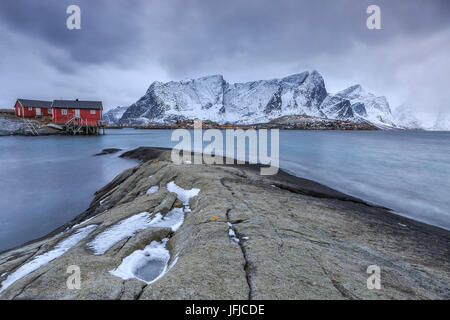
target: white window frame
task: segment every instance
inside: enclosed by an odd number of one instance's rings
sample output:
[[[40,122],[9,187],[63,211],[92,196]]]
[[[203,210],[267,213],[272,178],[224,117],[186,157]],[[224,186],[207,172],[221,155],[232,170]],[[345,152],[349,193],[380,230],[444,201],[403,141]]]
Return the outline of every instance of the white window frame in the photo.
[[[62,115],[67,115],[68,111],[67,113],[67,109],[62,109],[61,112]]]
[[[48,108],[48,113],[50,114],[54,113],[53,112],[52,108]]]
[[[91,115],[95,115],[96,114],[96,110],[92,110],[91,108],[90,113]]]
[[[28,111],[32,111],[33,109],[33,107],[28,107]]]

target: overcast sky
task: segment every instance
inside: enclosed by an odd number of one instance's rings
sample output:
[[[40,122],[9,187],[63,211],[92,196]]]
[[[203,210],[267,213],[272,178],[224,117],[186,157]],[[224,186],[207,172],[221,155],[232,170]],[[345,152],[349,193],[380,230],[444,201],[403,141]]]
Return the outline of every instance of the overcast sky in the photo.
[[[107,109],[120,105],[129,105],[142,96],[152,81],[169,81],[221,73],[230,82],[236,82],[276,78],[308,70],[317,70],[323,75],[328,91],[335,92],[359,82],[367,91],[387,97],[393,109],[404,103],[426,122],[432,122],[439,112],[450,112],[450,0],[312,0],[308,1],[252,0],[64,0],[0,0],[0,107],[11,107],[17,97],[44,99],[88,99],[103,100]],[[366,26],[367,6],[375,3],[381,7],[381,30],[368,30]],[[66,28],[67,8],[71,3],[81,7],[81,30],[70,30]]]

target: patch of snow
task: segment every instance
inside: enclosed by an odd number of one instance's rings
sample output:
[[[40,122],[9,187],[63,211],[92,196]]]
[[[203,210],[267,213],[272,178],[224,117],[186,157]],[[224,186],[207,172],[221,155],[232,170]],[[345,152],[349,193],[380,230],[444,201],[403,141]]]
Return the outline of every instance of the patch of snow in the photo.
[[[171,270],[175,265],[178,262],[179,256],[180,255],[176,254],[173,260],[170,264],[167,271]]]
[[[99,203],[101,206],[104,202],[105,201],[111,196],[109,196],[105,198],[100,201]]]
[[[186,206],[190,203],[189,202],[190,198],[197,196],[200,191],[200,189],[196,188],[192,188],[191,190],[187,190],[180,187],[175,184],[173,180],[167,184],[167,188],[169,192],[171,192],[176,193],[179,200]]]
[[[227,222],[227,224],[229,227],[228,234],[231,239],[236,243],[239,243],[239,239],[236,235],[235,231],[232,228],[232,224],[229,222]]]
[[[152,227],[165,227],[170,228],[173,232],[177,231],[182,224],[184,220],[184,213],[182,208],[173,208],[172,210],[168,212],[165,216],[163,216],[159,213],[156,214],[154,218],[149,224]]]
[[[152,227],[160,227],[171,228],[171,230],[175,232],[182,224],[184,220],[184,215],[183,208],[174,208],[163,217],[159,212],[150,220],[151,213],[147,212],[143,212],[132,216],[121,221],[115,224],[96,236],[93,240],[88,243],[88,247],[91,248],[96,255],[102,255],[114,245],[125,238],[134,236],[137,232]]]
[[[148,195],[156,193],[159,189],[159,186],[152,186],[151,188],[147,190],[146,194]]]
[[[88,247],[93,250],[94,254],[99,255],[103,254],[114,245],[125,238],[134,236],[138,231],[148,228],[151,222],[150,216],[152,215],[148,212],[143,212],[120,221],[99,234],[91,241],[88,243]]]
[[[39,255],[35,257],[30,261],[26,263],[19,268],[8,276],[7,279],[2,282],[2,286],[0,292],[4,291],[8,287],[13,283],[18,280],[26,276],[32,272],[43,266],[47,264],[51,261],[61,256],[71,248],[79,242],[85,238],[93,231],[97,228],[97,225],[89,225],[89,226],[76,230],[72,235],[61,241],[51,250],[43,254]]]
[[[108,272],[113,275],[126,280],[133,278],[138,279],[148,284],[150,284],[156,281],[165,275],[165,273],[169,270],[168,263],[170,259],[170,252],[166,249],[167,237],[160,242],[153,241],[142,250],[137,250],[130,254],[130,255],[123,259],[122,263],[115,269]],[[175,259],[170,268],[176,263]]]
[[[85,224],[97,216],[92,216],[94,217],[91,217],[85,220],[80,223],[73,226],[72,227],[71,229],[75,229],[80,226]]]

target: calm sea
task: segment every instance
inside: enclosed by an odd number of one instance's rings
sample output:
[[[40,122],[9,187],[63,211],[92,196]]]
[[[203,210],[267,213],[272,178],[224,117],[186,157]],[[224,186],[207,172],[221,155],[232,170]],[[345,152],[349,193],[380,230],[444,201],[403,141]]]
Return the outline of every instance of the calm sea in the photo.
[[[388,207],[398,213],[420,221],[450,229],[450,132],[362,131],[280,131],[280,167],[295,175],[311,179],[370,202]],[[144,130],[124,129],[107,131],[108,135],[95,137],[0,137],[0,251],[41,236],[65,223],[86,209],[93,198],[94,192],[110,181],[116,175],[125,169],[134,166],[137,162],[117,157],[121,153],[97,157],[92,155],[105,148],[115,147],[126,150],[141,146],[155,146],[170,147],[176,144],[170,141],[171,130]]]

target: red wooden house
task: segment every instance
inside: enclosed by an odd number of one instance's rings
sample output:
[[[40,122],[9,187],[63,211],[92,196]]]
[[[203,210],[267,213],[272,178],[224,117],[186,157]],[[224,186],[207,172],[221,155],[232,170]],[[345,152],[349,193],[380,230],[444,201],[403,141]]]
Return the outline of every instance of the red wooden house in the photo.
[[[15,106],[15,113],[17,117],[25,118],[44,117],[52,117],[52,102],[50,101],[33,100],[25,99],[17,99]]]
[[[102,113],[103,107],[101,101],[81,101],[77,100],[54,100],[52,104],[53,113],[52,118],[53,122],[57,124],[64,124],[70,121],[76,124],[80,124],[86,126],[102,126]]]

